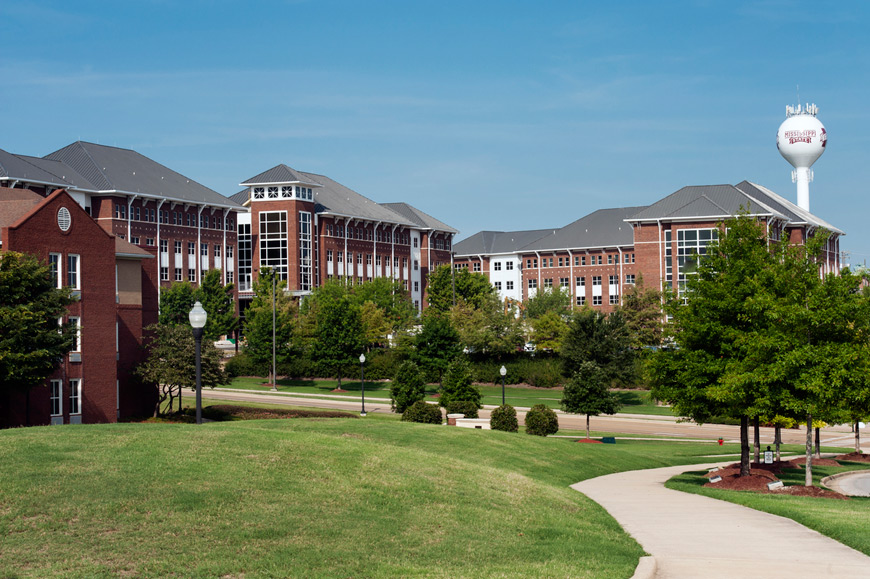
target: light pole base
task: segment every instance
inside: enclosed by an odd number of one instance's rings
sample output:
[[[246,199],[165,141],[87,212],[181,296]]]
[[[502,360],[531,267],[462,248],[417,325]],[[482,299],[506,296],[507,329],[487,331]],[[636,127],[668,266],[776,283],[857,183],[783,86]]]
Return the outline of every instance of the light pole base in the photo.
[[[361,411],[360,414],[360,416],[364,417],[368,415],[367,414],[365,411]]]

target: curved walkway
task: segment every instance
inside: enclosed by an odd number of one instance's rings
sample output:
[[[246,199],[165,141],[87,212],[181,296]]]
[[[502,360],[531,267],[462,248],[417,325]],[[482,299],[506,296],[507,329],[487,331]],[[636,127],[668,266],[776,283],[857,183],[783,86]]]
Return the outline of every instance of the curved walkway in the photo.
[[[710,468],[719,464],[691,465],[618,473],[576,483],[571,486],[601,505],[656,559],[656,578],[734,578],[755,577],[792,579],[796,577],[829,578],[870,578],[870,557],[830,539],[791,520],[707,497],[666,489],[663,482],[682,472]]]

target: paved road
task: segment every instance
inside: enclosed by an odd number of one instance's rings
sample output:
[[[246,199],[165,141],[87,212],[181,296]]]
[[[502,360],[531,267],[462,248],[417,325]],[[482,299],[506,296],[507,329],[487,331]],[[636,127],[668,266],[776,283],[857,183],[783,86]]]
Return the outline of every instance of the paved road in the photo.
[[[620,433],[651,437],[715,440],[721,437],[729,442],[739,442],[739,426],[700,424],[678,422],[674,417],[625,414],[592,417],[590,423],[591,429],[598,432]],[[330,399],[314,398],[301,395],[220,389],[205,391],[203,396],[228,400],[264,402],[301,406],[359,411],[361,406],[361,398],[350,398],[346,396],[336,396]],[[839,426],[822,430],[822,445],[850,446],[853,439],[848,427]],[[568,430],[585,430],[585,417],[558,412],[560,428]],[[390,412],[389,400],[368,398],[365,405],[368,412]],[[805,434],[804,430],[784,430],[782,434],[784,443],[795,444],[805,444]],[[773,428],[760,428],[762,446],[773,445],[774,432]],[[486,407],[481,413],[481,417],[488,417],[492,407]],[[524,409],[518,407],[518,416],[521,422],[525,415]]]
[[[866,471],[860,471],[852,473],[843,473],[834,478],[823,481],[831,489],[846,495],[855,496],[870,497],[870,472]]]
[[[717,465],[709,464],[617,473],[581,482],[571,486],[604,507],[655,559],[658,579],[734,578],[763,577],[767,579],[822,578],[870,578],[870,557],[834,541],[791,520],[711,498],[665,489],[664,482],[679,473],[688,470],[699,470]]]

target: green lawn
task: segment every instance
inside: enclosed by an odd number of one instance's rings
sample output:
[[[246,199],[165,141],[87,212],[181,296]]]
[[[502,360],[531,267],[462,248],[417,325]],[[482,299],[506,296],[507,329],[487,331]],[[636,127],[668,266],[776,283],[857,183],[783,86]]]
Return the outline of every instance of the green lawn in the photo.
[[[870,516],[870,498],[853,497],[848,500],[790,496],[783,494],[765,494],[742,491],[731,491],[702,487],[708,481],[703,475],[706,471],[693,471],[674,477],[665,484],[668,488],[700,494],[746,506],[751,508],[789,518],[870,556],[870,537],[867,533],[867,521]],[[814,484],[821,487],[820,480],[835,473],[870,468],[867,463],[843,463],[844,467],[813,467]],[[788,486],[804,484],[804,469],[788,469],[778,476]]]
[[[343,395],[359,399],[361,391],[361,381],[342,380],[342,388],[347,393],[335,393],[331,391],[337,387],[337,380],[300,380],[278,379],[278,392],[297,393],[319,396],[327,396]],[[528,407],[542,403],[554,409],[559,408],[562,395],[562,391],[558,389],[547,389],[516,386],[506,386],[505,391],[506,402],[516,407]],[[651,399],[648,391],[637,390],[621,390],[617,392],[623,405],[620,412],[672,416],[670,408],[658,406]],[[265,379],[257,377],[239,377],[234,379],[229,388],[268,392],[271,387],[264,385]],[[367,382],[365,386],[367,398],[390,400],[390,382]],[[501,386],[484,385],[477,385],[481,392],[483,405],[500,405],[502,399]],[[428,400],[438,400],[432,395],[437,393],[438,384],[427,385]]]
[[[303,419],[213,423],[203,425],[125,424],[27,428],[0,431],[0,557],[0,576],[114,577],[121,575],[152,577],[299,577],[476,576],[630,577],[642,550],[599,506],[568,487],[573,482],[614,471],[694,462],[711,450],[709,444],[628,442],[611,445],[583,445],[560,439],[402,423],[387,417],[376,419]]]

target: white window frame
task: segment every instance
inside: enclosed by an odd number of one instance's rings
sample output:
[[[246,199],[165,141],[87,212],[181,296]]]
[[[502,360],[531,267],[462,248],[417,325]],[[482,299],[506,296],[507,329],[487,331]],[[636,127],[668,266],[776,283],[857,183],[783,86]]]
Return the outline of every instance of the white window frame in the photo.
[[[63,416],[63,406],[62,402],[63,392],[63,380],[50,380],[50,416]]]
[[[75,330],[73,335],[74,337],[74,341],[73,346],[70,351],[72,353],[81,353],[81,318],[78,316],[70,316],[68,319],[70,325],[74,327]]]
[[[61,253],[51,252],[49,255],[48,265],[49,264],[50,273],[54,278],[57,288],[61,288],[63,280],[62,273],[62,264],[63,258]]]
[[[79,254],[67,254],[67,285],[73,290],[81,290],[81,259]],[[75,267],[71,266],[75,262]]]
[[[70,415],[81,415],[82,411],[81,401],[82,380],[77,378],[69,380],[70,400]]]

